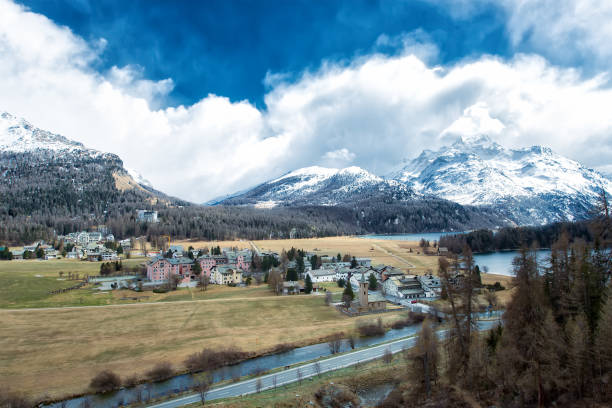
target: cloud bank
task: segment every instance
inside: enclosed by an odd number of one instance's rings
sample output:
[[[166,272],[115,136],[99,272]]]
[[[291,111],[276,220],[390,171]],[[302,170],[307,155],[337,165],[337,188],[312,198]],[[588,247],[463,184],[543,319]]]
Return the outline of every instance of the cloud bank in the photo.
[[[319,164],[331,166],[359,165],[380,175],[392,171],[406,158],[417,156],[423,148],[434,148],[448,141],[448,135],[487,133],[500,143],[511,147],[542,144],[589,166],[609,171],[612,152],[612,92],[607,71],[586,77],[579,69],[556,66],[538,54],[518,54],[509,60],[486,55],[449,66],[435,66],[435,45],[402,38],[405,50],[394,56],[373,53],[344,63],[326,62],[316,71],[304,72],[291,82],[271,73],[264,111],[245,101],[237,101],[211,94],[192,105],[160,108],[173,86],[172,78],[157,82],[146,79],[138,66],[114,67],[107,72],[98,72],[94,67],[104,51],[104,38],[90,43],[46,18],[8,0],[0,0],[0,108],[30,120],[35,125],[64,135],[97,149],[117,153],[129,167],[137,169],[160,190],[198,203],[251,186],[299,167]],[[383,42],[398,41],[381,36]],[[598,52],[598,56],[606,58],[606,52]]]

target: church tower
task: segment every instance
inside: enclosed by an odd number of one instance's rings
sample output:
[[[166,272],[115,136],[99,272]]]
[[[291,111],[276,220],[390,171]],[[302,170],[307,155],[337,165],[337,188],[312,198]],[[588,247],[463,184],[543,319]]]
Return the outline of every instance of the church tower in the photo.
[[[367,309],[368,307],[368,281],[365,279],[365,275],[362,273],[361,279],[359,281],[359,304],[360,308],[364,308]]]

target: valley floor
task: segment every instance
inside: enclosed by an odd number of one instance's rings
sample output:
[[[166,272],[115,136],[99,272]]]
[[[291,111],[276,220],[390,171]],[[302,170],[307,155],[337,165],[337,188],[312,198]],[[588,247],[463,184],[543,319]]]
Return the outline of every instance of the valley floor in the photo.
[[[123,378],[130,376],[142,376],[158,362],[167,361],[180,371],[186,357],[205,348],[220,349],[233,347],[258,354],[266,353],[279,344],[307,345],[320,342],[333,333],[353,331],[359,321],[376,319],[371,316],[350,318],[325,305],[323,295],[299,296],[273,296],[266,285],[237,288],[210,285],[207,291],[184,289],[163,294],[148,292],[117,291],[100,294],[90,287],[50,296],[48,290],[72,286],[77,282],[67,280],[68,273],[97,274],[101,264],[69,260],[0,262],[0,377],[2,384],[34,398],[57,398],[85,392],[92,377],[103,369],[113,370]],[[214,245],[248,247],[254,244],[260,249],[282,250],[294,247],[329,255],[340,253],[372,258],[373,264],[389,264],[418,273],[437,269],[437,256],[422,255],[416,243],[341,237],[305,240],[209,243],[182,243],[194,247]],[[387,325],[402,316],[402,311],[380,314]],[[132,266],[144,262],[142,258],[122,261],[125,266]],[[330,284],[328,288],[339,297],[339,289]],[[500,280],[493,275],[487,275],[485,279]]]

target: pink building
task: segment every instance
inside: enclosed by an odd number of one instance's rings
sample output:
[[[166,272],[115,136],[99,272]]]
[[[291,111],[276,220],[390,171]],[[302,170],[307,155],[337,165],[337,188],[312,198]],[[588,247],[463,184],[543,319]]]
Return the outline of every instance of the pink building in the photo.
[[[196,277],[192,275],[192,269],[193,261],[188,258],[169,258],[169,259],[157,257],[147,263],[147,278],[151,281],[157,283],[166,283],[170,275],[178,275],[182,278],[180,282],[182,284],[189,284],[191,281],[196,279]]]
[[[198,257],[202,271],[206,273],[209,278],[210,274],[213,267],[217,265],[215,258],[209,255],[205,255],[199,258]]]

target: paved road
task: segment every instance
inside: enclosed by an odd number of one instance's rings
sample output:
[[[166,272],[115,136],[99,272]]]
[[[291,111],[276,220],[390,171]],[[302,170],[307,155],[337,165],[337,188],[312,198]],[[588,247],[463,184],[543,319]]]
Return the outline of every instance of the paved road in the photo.
[[[210,390],[206,396],[206,401],[254,393],[258,392],[258,381],[260,391],[291,383],[326,372],[335,370],[382,357],[388,348],[392,353],[397,353],[403,349],[413,347],[417,338],[402,339],[389,343],[329,358],[316,363],[311,363],[271,374]],[[177,399],[150,406],[156,408],[174,408],[201,401],[199,394],[192,394]]]
[[[326,372],[335,370],[382,357],[388,348],[393,354],[414,346],[416,342],[416,337],[410,337],[373,347],[348,353],[323,360],[317,363],[310,363],[275,373],[213,389],[206,394],[206,401],[250,394],[288,384]],[[150,408],[175,408],[201,401],[199,394],[191,394],[186,396],[150,406]],[[494,326],[497,322],[482,322],[480,330],[488,330]],[[446,334],[446,330],[436,332],[440,337]]]

